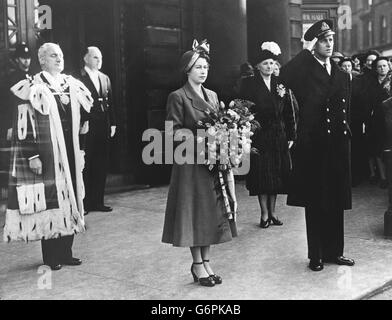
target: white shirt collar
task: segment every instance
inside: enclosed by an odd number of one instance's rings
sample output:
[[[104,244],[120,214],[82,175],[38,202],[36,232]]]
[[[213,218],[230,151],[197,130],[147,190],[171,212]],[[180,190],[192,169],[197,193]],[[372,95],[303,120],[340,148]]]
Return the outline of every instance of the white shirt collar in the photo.
[[[330,75],[331,74],[331,70],[332,68],[330,58],[327,58],[325,62],[319,59],[315,56],[314,57],[323,67],[324,69],[324,65],[326,65],[327,71]]]
[[[86,66],[84,68],[87,73],[92,81],[98,93],[100,90],[99,72],[99,70],[93,70],[90,68]]]
[[[263,76],[262,78],[263,80],[269,90],[270,92],[271,90],[271,78],[267,79],[266,80]]]
[[[84,68],[87,73],[91,76],[95,76],[96,77],[98,76],[99,72],[98,70],[93,70],[87,66],[84,67]]]

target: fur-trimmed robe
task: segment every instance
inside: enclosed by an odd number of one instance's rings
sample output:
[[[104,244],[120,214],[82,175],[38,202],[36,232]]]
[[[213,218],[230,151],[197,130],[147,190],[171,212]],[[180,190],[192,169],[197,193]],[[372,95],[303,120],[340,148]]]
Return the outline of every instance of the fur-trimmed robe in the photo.
[[[41,72],[34,77],[32,81],[23,80],[10,89],[19,100],[17,108],[18,117],[15,126],[11,159],[10,188],[15,196],[16,201],[10,200],[6,215],[6,221],[4,229],[4,241],[8,242],[17,240],[32,241],[57,238],[63,236],[79,233],[85,230],[83,201],[84,195],[84,189],[82,173],[84,166],[84,152],[80,150],[79,139],[79,134],[85,134],[88,130],[88,125],[81,127],[81,109],[89,113],[93,102],[90,92],[81,82],[70,76],[61,75],[62,81],[66,83],[70,105],[72,117],[72,135],[75,164],[75,178],[76,190],[74,190],[61,121],[55,97]],[[34,175],[30,169],[25,155],[26,137],[30,138],[39,151],[39,155],[42,162],[43,175]]]

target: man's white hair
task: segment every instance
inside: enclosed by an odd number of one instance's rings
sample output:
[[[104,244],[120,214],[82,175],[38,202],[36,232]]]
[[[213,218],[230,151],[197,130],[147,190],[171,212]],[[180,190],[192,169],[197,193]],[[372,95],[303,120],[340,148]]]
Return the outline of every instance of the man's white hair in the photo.
[[[48,43],[45,43],[39,48],[38,53],[38,59],[41,66],[44,64],[44,59],[46,55],[49,48],[56,47],[60,49],[61,49],[59,45],[54,43],[46,42]]]
[[[90,46],[88,47],[87,48],[87,49],[85,53],[85,57],[86,56],[93,50],[96,50],[100,52],[102,51],[97,47],[95,46]]]

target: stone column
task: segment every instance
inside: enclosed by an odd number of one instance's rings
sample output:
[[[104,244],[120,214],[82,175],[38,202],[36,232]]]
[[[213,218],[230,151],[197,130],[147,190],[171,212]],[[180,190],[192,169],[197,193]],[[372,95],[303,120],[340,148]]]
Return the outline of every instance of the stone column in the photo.
[[[247,61],[247,11],[246,0],[205,0],[203,3],[203,25],[204,37],[209,40],[211,47],[211,70],[207,85],[219,92],[221,99],[223,99],[231,97],[231,88],[236,77],[239,77],[239,68],[241,64]]]
[[[248,12],[248,37],[249,59],[252,60],[260,49],[261,44],[266,41],[274,41],[280,46],[282,53],[279,60],[284,63],[290,59],[291,47],[290,43],[291,37],[289,9],[290,10],[289,0],[247,0]]]

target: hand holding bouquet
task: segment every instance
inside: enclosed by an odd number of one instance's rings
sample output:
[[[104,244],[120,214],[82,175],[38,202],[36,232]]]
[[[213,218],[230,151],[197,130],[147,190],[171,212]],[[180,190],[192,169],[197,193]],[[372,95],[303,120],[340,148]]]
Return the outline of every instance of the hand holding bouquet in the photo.
[[[237,168],[241,165],[244,155],[251,153],[251,137],[256,129],[260,127],[259,123],[255,120],[254,116],[250,111],[254,104],[248,100],[234,99],[227,108],[222,102],[215,112],[209,111],[206,112],[207,117],[198,123],[198,127],[205,130],[207,139],[206,148],[207,158],[205,161],[211,171],[215,170],[222,171],[230,170],[232,168]],[[203,141],[199,136],[199,143]]]

